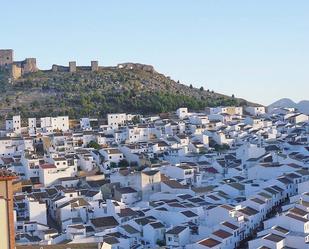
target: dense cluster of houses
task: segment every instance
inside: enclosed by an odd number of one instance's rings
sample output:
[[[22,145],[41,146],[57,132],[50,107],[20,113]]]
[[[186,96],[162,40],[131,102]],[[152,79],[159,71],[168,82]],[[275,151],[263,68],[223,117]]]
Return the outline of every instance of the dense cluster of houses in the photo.
[[[66,116],[22,119],[19,115],[5,121],[5,129],[0,131],[0,165],[16,173],[20,178],[14,182],[14,200],[16,241],[19,246],[40,246],[64,244],[70,245],[79,244],[86,248],[117,249],[167,248],[206,249],[258,248],[263,249],[309,248],[309,117],[290,108],[274,108],[268,111],[263,107],[231,107],[212,107],[198,113],[190,113],[187,108],[180,108],[174,113],[146,117],[121,113],[108,115],[106,121],[90,118],[71,120]]]

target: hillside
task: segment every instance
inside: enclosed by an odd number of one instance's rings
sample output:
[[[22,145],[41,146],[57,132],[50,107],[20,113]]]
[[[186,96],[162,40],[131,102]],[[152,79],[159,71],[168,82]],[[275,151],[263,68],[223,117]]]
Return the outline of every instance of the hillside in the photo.
[[[6,71],[0,71],[0,86],[3,90],[0,94],[0,114],[3,118],[8,113],[20,113],[26,117],[32,116],[55,115],[69,115],[76,118],[83,116],[102,116],[110,112],[126,112],[148,114],[173,111],[180,107],[185,106],[192,110],[199,110],[209,106],[226,105],[246,105],[248,101],[216,93],[206,89],[197,89],[177,82],[155,71],[147,70],[147,67],[136,67],[132,69],[113,67],[100,68],[99,72],[94,72],[83,70],[79,70],[75,73],[64,72],[40,71],[28,74],[19,79],[12,84],[8,80]]]
[[[268,106],[268,108],[274,108],[278,107],[285,108],[295,108],[299,111],[306,114],[309,114],[309,101],[307,100],[299,101],[301,102],[297,103],[292,100],[287,98],[283,98],[275,102]]]

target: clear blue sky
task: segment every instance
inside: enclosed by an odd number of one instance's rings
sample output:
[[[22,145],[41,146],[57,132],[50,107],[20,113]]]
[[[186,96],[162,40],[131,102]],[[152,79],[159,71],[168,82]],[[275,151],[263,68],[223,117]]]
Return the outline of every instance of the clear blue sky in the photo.
[[[154,65],[158,71],[184,83],[211,89],[219,92],[244,98],[264,104],[268,104],[282,97],[289,97],[297,101],[309,98],[309,0],[187,0],[82,0],[13,0],[1,0],[0,48],[14,48],[16,60],[28,57],[36,57],[40,68],[51,68],[52,64],[67,64],[69,60],[76,60],[79,65],[89,64],[90,60],[97,59],[101,65],[115,65],[122,62],[139,62]]]

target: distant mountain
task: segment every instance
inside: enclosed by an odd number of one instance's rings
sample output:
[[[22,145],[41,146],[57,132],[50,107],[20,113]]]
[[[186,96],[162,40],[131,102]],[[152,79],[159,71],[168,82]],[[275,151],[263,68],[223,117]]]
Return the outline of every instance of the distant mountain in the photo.
[[[304,100],[297,103],[292,100],[288,98],[284,98],[275,102],[268,106],[270,109],[279,107],[284,108],[295,108],[299,111],[301,112],[309,115],[309,100]]]
[[[288,107],[292,108],[296,108],[297,104],[292,100],[288,98],[283,98],[275,102],[268,106],[270,108],[279,108],[277,107],[284,108],[288,108]]]
[[[298,105],[298,110],[299,110],[304,113],[309,114],[309,101],[307,100],[302,100],[304,101],[300,101],[297,105]]]

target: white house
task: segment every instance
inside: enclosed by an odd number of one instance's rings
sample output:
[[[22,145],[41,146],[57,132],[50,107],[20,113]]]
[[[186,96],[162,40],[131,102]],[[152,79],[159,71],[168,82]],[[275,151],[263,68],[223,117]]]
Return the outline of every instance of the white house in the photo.
[[[164,241],[164,238],[166,229],[164,225],[161,222],[157,221],[158,222],[154,222],[146,224],[143,228],[143,238],[154,248],[158,241]]]
[[[46,203],[43,201],[41,201],[35,200],[31,198],[27,198],[26,201],[28,205],[29,211],[29,220],[31,221],[35,221],[39,223],[47,225],[47,218],[46,207]]]
[[[177,115],[179,119],[183,119],[188,116],[188,109],[186,108],[178,108],[176,111],[176,115]]]
[[[56,117],[45,117],[40,119],[40,125],[44,132],[51,132],[56,130],[63,131],[68,131],[69,129],[69,120],[68,116],[60,116]]]
[[[127,114],[123,113],[114,113],[112,114],[108,114],[107,117],[108,126],[113,127],[113,129],[115,129],[119,127],[120,125],[124,125],[127,120]]]
[[[172,228],[167,231],[166,232],[166,244],[167,246],[172,248],[174,247],[176,248],[185,246],[190,240],[190,230],[188,226],[183,226],[179,225]]]
[[[16,134],[20,134],[21,132],[21,118],[18,114],[18,116],[13,116],[12,119],[7,119],[6,122],[6,131],[8,131],[12,132]]]
[[[245,108],[246,111],[253,116],[258,116],[264,114],[265,114],[265,107],[261,106],[257,107],[259,106],[249,106]]]

